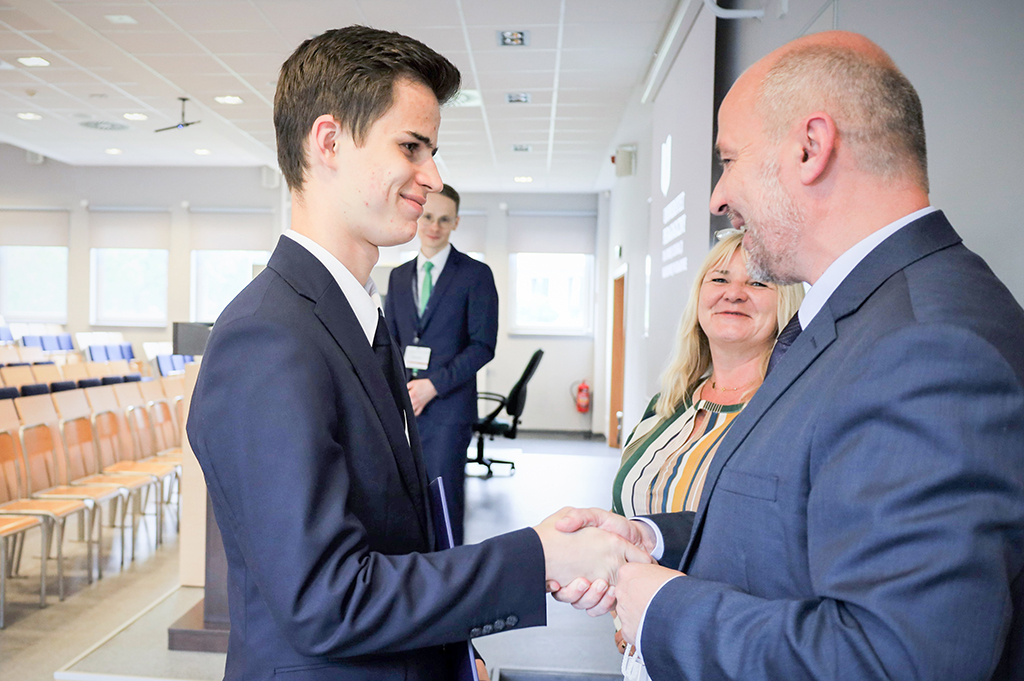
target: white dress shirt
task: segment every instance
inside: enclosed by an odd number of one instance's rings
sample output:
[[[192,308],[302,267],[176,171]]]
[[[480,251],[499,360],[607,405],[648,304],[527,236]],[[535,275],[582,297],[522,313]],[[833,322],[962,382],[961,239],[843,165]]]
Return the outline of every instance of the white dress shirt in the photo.
[[[929,206],[895,221],[860,241],[837,258],[807,292],[798,312],[801,329],[805,329],[825,304],[829,298],[858,264],[886,239],[903,227],[939,209]],[[643,518],[633,518],[643,522],[653,529],[657,539],[656,547],[652,554],[655,559],[660,559],[664,552],[663,536],[658,527],[652,522]],[[638,627],[636,639],[636,647],[639,655],[643,626],[649,606],[657,596],[657,591],[645,608]],[[664,588],[665,584],[673,580],[668,580],[659,589]]]
[[[431,272],[431,283],[433,289],[446,263],[451,251],[451,244],[450,243],[429,259],[420,251],[417,256],[417,274],[412,283],[414,300],[417,310],[419,309],[419,300],[425,275],[425,264],[430,261],[433,265]]]
[[[372,279],[368,279],[365,286],[361,285],[351,272],[332,254],[322,246],[310,238],[290,229],[283,234],[305,248],[325,266],[337,283],[352,309],[371,347],[376,333],[381,306],[380,296]]]

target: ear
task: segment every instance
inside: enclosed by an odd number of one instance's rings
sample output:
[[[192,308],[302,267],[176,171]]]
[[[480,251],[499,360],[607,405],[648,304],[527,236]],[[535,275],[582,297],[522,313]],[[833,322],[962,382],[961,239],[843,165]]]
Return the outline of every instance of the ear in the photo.
[[[816,112],[806,118],[801,129],[800,141],[802,156],[799,165],[799,174],[801,182],[805,185],[810,185],[817,181],[825,172],[834,156],[836,150],[837,132],[835,123],[831,116],[823,112]]]
[[[315,120],[308,135],[309,153],[310,162],[312,166],[325,165],[334,169],[338,155],[339,148],[344,136],[342,127],[339,121],[329,114],[323,114]]]
[[[457,215],[453,224],[452,230],[450,231],[455,231],[458,227],[461,218]]]

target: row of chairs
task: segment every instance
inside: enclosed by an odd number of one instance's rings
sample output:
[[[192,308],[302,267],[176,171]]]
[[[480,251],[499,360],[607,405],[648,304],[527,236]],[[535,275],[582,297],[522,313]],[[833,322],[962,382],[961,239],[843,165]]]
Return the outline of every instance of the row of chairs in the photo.
[[[185,369],[185,364],[194,362],[194,356],[173,354],[173,355],[156,355],[157,367],[161,376],[170,376],[183,374]]]
[[[24,363],[30,363],[46,361],[46,356],[42,349],[34,346],[0,345],[0,365],[4,365]]]
[[[162,543],[163,508],[178,491],[180,476],[180,448],[177,442],[184,385],[180,378],[144,383],[127,383],[0,400],[0,624],[2,628],[6,578],[18,571],[27,530],[41,526],[43,555],[40,583],[40,606],[46,605],[46,562],[52,543],[57,543],[58,589],[61,600],[64,596],[63,561],[63,536],[66,519],[74,514],[80,517],[79,529],[87,544],[88,580],[93,578],[93,547],[96,546],[96,575],[102,578],[102,504],[108,505],[112,527],[120,517],[122,566],[126,558],[125,532],[129,507],[131,511],[131,559],[134,555],[140,516],[153,500],[157,519],[155,545]]]
[[[141,380],[141,374],[132,371],[127,361],[120,360],[113,362],[86,362],[60,366],[52,363],[23,364],[0,367],[0,390],[4,387],[17,388],[20,396],[24,396],[87,387],[94,385],[103,385]]]
[[[21,345],[27,347],[37,347],[47,353],[54,352],[69,352],[75,350],[73,341],[70,333],[63,333],[54,335],[25,335],[21,337]]]
[[[98,345],[90,345],[88,348],[88,354],[90,361],[98,362],[102,362],[118,360],[132,360],[136,358],[131,343],[125,342],[120,344]]]

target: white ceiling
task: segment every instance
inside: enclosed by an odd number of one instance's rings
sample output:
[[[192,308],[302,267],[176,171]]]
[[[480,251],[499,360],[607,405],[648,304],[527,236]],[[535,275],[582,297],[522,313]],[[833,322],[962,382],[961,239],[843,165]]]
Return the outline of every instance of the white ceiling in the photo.
[[[439,140],[442,176],[463,191],[593,191],[611,140],[634,88],[645,74],[676,2],[669,0],[0,0],[0,131],[0,140],[72,165],[277,165],[271,107],[279,65],[302,40],[330,28],[357,23],[398,31],[419,39],[449,58],[462,71],[464,88],[481,91],[483,106],[444,109]],[[497,30],[529,30],[529,47],[498,47]],[[154,134],[154,130],[180,121],[180,96],[189,97],[187,120],[202,119],[200,125]],[[123,131],[102,131],[81,126],[88,121],[109,121],[129,126]],[[16,59],[35,55],[49,60],[49,67],[24,67]],[[505,94],[525,91],[533,97],[530,104],[508,104]],[[213,99],[223,95],[240,95],[245,104],[224,106]],[[136,24],[111,23],[107,16],[128,15]],[[150,118],[140,122],[124,120],[124,113],[144,113]],[[26,122],[18,113],[37,113],[43,119]],[[513,144],[531,144],[530,152],[513,152]],[[514,183],[514,176],[533,176],[532,184]],[[119,156],[105,153],[109,147],[123,150]],[[195,149],[209,149],[210,155],[196,156]]]

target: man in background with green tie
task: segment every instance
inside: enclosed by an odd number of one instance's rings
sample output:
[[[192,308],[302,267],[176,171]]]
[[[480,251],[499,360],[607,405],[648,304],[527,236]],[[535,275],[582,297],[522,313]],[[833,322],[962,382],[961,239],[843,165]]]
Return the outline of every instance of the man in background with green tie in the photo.
[[[462,544],[464,507],[464,472],[467,450],[472,438],[472,425],[477,419],[476,373],[494,356],[498,324],[498,297],[490,267],[456,250],[450,243],[451,234],[458,226],[459,193],[446,183],[440,193],[428,195],[418,227],[421,250],[415,259],[393,270],[390,276],[385,307],[385,316],[389,329],[401,348],[408,379],[408,387],[420,434],[428,478],[443,477],[447,491],[455,544]]]

